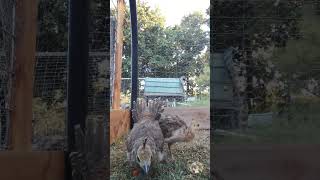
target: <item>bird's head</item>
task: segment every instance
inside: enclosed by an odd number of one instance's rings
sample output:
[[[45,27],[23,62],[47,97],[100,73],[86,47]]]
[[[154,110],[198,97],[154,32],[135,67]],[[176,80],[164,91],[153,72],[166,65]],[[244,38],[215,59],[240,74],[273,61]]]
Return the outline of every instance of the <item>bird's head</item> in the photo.
[[[192,128],[190,126],[189,128],[185,128],[184,131],[185,137],[187,141],[188,142],[193,140],[195,136],[195,135]]]
[[[147,143],[147,138],[145,138],[142,145],[138,147],[137,153],[136,160],[139,165],[143,170],[146,175],[148,173],[150,169],[152,156],[152,152],[151,148]]]

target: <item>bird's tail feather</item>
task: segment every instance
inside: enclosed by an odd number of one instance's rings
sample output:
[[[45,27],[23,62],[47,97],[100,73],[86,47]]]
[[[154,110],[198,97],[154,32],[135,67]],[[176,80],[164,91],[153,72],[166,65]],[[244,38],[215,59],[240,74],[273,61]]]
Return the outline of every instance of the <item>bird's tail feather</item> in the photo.
[[[141,99],[136,102],[132,103],[134,104],[132,110],[132,115],[135,123],[140,121],[147,115],[152,118],[148,118],[150,119],[155,120],[159,120],[161,116],[161,114],[164,110],[163,108],[164,102],[159,99],[157,97],[157,99],[146,101],[145,99]]]

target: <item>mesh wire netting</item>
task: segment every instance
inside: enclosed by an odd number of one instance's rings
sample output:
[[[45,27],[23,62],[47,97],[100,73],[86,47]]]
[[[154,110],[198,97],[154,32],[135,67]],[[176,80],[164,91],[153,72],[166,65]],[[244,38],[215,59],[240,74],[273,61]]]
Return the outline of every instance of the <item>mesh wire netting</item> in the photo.
[[[211,78],[213,89],[213,103],[214,111],[213,116],[215,128],[233,128],[246,127],[255,122],[268,123],[272,119],[285,119],[292,122],[300,118],[312,121],[316,119],[318,113],[310,106],[318,106],[310,99],[319,97],[320,70],[319,55],[315,50],[318,45],[318,35],[314,31],[318,18],[317,14],[319,1],[275,1],[217,0],[212,2],[211,31],[213,39],[211,44],[212,74],[217,77]],[[308,104],[301,113],[297,108],[303,104]]]
[[[6,149],[7,145],[8,126],[10,121],[9,115],[10,103],[9,105],[11,74],[11,66],[13,62],[14,58],[13,52],[14,42],[14,12],[15,0],[1,0],[0,5],[0,149]]]
[[[37,45],[36,61],[34,83],[33,116],[33,143],[35,149],[62,149],[66,147],[66,128],[65,124],[66,118],[67,57],[68,27],[67,29],[68,19],[68,6],[67,1],[50,1],[40,0],[38,7],[38,22]],[[89,42],[90,53],[89,54],[88,115],[88,119],[104,118],[106,115],[106,108],[108,100],[109,70],[109,44],[108,39],[109,27],[107,13],[107,2],[103,2],[93,1],[90,7]],[[14,43],[14,14],[15,0],[1,0],[0,5],[0,91],[0,149],[6,149],[7,136],[10,119],[9,115],[10,105],[9,99],[11,89],[10,85],[11,79],[11,71],[14,59],[13,55]]]
[[[34,85],[34,100],[33,109],[34,113],[33,130],[33,142],[36,149],[62,149],[66,147],[66,115],[67,67],[67,35],[68,31],[67,24],[67,6],[67,2],[57,1],[51,1],[51,4],[41,0],[39,4],[39,9],[37,45],[37,51]],[[107,2],[103,3],[94,1],[90,7],[89,42],[89,55],[88,104],[88,120],[92,120],[105,118],[106,114],[108,100],[109,66],[108,67],[109,57],[109,45],[108,38],[109,28],[106,7]]]

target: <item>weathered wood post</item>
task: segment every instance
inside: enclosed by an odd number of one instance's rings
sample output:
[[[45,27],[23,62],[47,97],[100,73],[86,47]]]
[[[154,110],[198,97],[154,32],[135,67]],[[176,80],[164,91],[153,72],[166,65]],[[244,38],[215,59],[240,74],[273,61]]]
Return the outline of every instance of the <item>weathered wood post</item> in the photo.
[[[34,67],[35,63],[36,40],[37,20],[37,0],[17,0],[15,10],[15,42],[13,72],[12,85],[11,100],[10,123],[8,145],[9,145],[8,149],[16,151],[31,151],[32,147],[32,117],[33,119],[32,110],[33,88]]]
[[[110,103],[109,103],[112,107],[113,102],[114,90],[114,86],[115,74],[114,76],[115,68],[115,30],[116,22],[114,17],[109,17],[111,18],[107,20],[110,20],[110,54],[110,88],[111,86],[110,92],[111,97],[110,99]]]
[[[64,157],[64,153],[60,151],[32,151],[32,111],[33,89],[33,85],[35,61],[36,41],[37,17],[37,0],[17,0],[10,3],[14,3],[14,13],[15,17],[14,28],[14,41],[13,49],[14,55],[12,67],[12,73],[10,99],[10,122],[8,142],[8,151],[0,151],[0,167],[1,171],[0,175],[0,179],[20,180],[21,179],[48,180],[63,179],[64,173],[64,166],[63,161]]]
[[[125,4],[124,0],[118,0],[117,7],[118,14],[117,17],[117,21],[116,38],[116,42],[115,61],[115,68],[113,92],[112,109],[117,110],[120,108],[120,100],[121,94],[120,96],[121,90],[121,84],[122,64],[122,59],[123,39],[123,26],[125,15]]]

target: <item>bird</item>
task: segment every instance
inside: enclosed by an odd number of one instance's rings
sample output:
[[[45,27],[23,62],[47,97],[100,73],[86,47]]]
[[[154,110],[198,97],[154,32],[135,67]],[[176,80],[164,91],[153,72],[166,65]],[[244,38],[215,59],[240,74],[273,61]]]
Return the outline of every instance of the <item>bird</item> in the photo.
[[[168,145],[169,155],[173,160],[173,156],[171,152],[171,147],[174,143],[181,142],[189,142],[193,140],[195,136],[194,132],[193,131],[193,126],[195,126],[195,124],[193,120],[190,126],[187,125],[185,121],[178,116],[177,115],[173,116],[169,115],[159,115],[158,113],[157,119],[158,119],[161,130],[165,139],[165,143]],[[196,125],[199,126],[199,125],[200,124]]]
[[[148,107],[146,101],[142,99],[138,103],[134,102],[133,104],[132,113],[133,119],[135,123],[132,129],[129,133],[126,142],[127,156],[130,166],[136,167],[138,165],[142,170],[145,175],[149,173],[151,167],[155,165],[159,162],[165,161],[164,144],[165,146],[164,139],[159,123],[156,119],[157,115],[158,115],[162,105],[161,101],[155,100],[150,100],[148,103]]]

